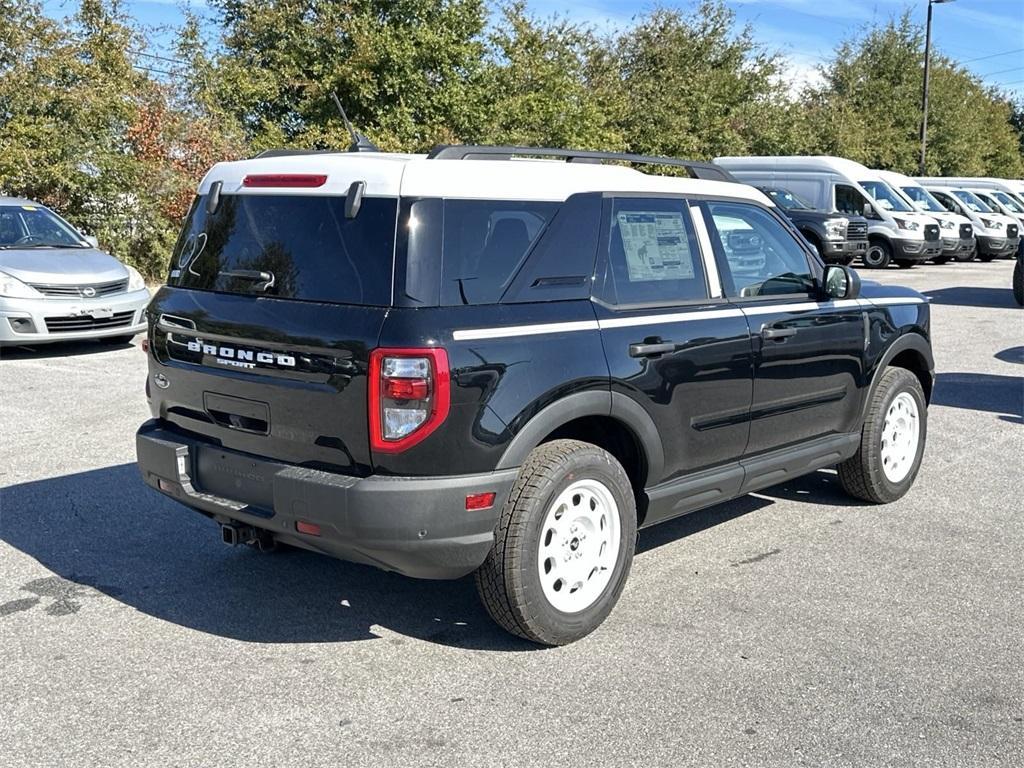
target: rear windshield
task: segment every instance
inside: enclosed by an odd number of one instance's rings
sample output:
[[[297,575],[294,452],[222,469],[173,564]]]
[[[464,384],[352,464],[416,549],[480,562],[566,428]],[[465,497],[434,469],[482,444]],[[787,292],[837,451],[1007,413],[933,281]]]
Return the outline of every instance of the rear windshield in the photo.
[[[207,215],[204,195],[195,200],[173,254],[169,284],[183,288],[347,304],[383,306],[390,305],[397,203],[393,198],[364,198],[356,218],[348,219],[344,216],[345,197],[281,195],[222,195],[214,215]]]

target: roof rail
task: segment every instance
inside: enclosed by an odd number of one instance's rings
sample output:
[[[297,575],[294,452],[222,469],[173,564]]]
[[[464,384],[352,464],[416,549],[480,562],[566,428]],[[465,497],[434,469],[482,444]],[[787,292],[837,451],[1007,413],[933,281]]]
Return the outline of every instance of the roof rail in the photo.
[[[490,160],[507,160],[517,156],[562,159],[570,163],[576,162],[585,163],[620,162],[644,165],[658,165],[684,168],[691,178],[732,182],[738,181],[733,175],[723,168],[712,163],[673,158],[612,152],[535,147],[466,145],[437,145],[427,155],[427,159]]]

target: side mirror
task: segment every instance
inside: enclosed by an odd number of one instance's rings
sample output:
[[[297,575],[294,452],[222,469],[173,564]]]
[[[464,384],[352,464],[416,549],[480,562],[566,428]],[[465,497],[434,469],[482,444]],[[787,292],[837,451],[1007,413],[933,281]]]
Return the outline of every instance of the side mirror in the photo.
[[[855,299],[859,297],[861,283],[858,273],[850,267],[834,264],[826,266],[823,280],[825,293],[831,299]]]
[[[97,249],[99,248],[99,243],[98,238],[92,235],[84,235],[84,239],[92,248]]]
[[[874,218],[875,214],[872,205],[868,203],[865,203],[863,209],[863,216],[866,218]]]

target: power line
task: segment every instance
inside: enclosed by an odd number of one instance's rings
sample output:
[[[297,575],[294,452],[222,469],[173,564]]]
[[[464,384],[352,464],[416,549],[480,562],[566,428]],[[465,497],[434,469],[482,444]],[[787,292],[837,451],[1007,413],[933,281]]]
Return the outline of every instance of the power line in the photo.
[[[988,55],[970,59],[960,61],[959,64],[964,64],[1004,56],[1017,53],[1024,52],[1024,48],[1007,51]]]
[[[980,74],[979,73],[978,77],[985,78],[993,76],[1010,72],[1019,72],[1024,70],[1024,67],[1019,66],[988,73]]]

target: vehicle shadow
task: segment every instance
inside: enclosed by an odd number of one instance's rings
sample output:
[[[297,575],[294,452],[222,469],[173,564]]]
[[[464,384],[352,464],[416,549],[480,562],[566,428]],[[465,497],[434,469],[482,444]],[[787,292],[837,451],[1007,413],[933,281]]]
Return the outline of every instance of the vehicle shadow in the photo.
[[[44,359],[68,357],[78,357],[125,349],[133,346],[134,342],[115,343],[84,339],[80,341],[60,342],[47,344],[19,346],[6,346],[0,349],[0,360],[13,360]]]
[[[1005,349],[998,352],[993,356],[1003,362],[1018,364],[1024,364],[1024,346],[1018,346]]]
[[[11,486],[0,490],[0,539],[33,558],[59,576],[29,581],[0,601],[0,619],[18,609],[43,610],[55,616],[67,611],[69,602],[85,611],[94,589],[151,616],[203,632],[250,642],[297,643],[352,641],[377,638],[376,626],[410,637],[463,648],[511,651],[538,647],[506,634],[490,620],[477,598],[471,577],[448,583],[416,580],[292,548],[264,555],[248,547],[226,548],[213,521],[169,500],[144,485],[134,464],[127,464]]]
[[[850,496],[842,488],[835,469],[826,469],[810,473],[787,482],[759,491],[759,495],[779,500],[786,500],[832,507],[867,507],[875,505]]]
[[[953,305],[990,308],[1018,308],[1013,298],[1012,291],[1008,282],[1006,288],[966,287],[953,287],[924,291],[932,304]]]
[[[931,404],[989,412],[999,414],[1001,419],[1013,423],[1024,423],[1024,377],[989,374],[955,373],[937,373]]]

